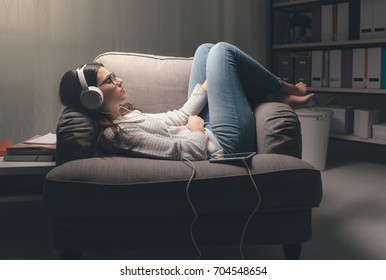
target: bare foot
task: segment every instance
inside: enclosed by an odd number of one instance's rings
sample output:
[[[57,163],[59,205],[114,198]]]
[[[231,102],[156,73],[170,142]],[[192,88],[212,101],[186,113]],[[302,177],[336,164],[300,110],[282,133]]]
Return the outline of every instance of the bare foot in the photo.
[[[301,105],[305,105],[306,104],[311,100],[314,95],[314,93],[308,94],[301,96],[296,95],[280,94],[272,94],[272,93],[267,95],[267,101],[270,101],[281,102],[291,106]]]
[[[290,95],[282,95],[282,102],[291,106],[298,105],[304,105],[308,103],[313,98],[314,94],[312,92],[311,94],[307,94],[302,96]]]
[[[308,88],[306,84],[302,82],[300,82],[294,85],[283,81],[281,87],[279,91],[279,93],[287,95],[304,96],[308,93],[307,92]]]

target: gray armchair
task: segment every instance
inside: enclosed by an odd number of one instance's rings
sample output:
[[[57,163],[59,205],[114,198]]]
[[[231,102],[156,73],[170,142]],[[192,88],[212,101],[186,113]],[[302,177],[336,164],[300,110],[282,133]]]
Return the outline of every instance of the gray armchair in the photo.
[[[53,230],[53,246],[63,258],[81,258],[82,252],[109,249],[192,247],[193,243],[190,234],[190,226],[195,216],[187,198],[187,184],[192,174],[191,166],[185,162],[113,156],[109,157],[92,157],[90,143],[96,133],[89,118],[70,108],[65,108],[59,120],[57,130],[57,166],[46,177],[43,202],[52,218]],[[301,159],[301,138],[299,122],[295,113],[289,106],[279,103],[265,103],[256,107],[257,142],[256,147],[258,154],[253,157],[250,163],[251,172],[261,194],[261,204],[247,228],[243,244],[282,244],[287,259],[299,258],[302,243],[311,240],[311,209],[319,205],[322,197],[322,189],[320,172]],[[189,195],[199,217],[193,226],[193,233],[198,246],[212,246],[238,244],[247,219],[256,206],[258,198],[245,166],[236,164],[209,163],[209,161],[198,161],[193,163],[197,172],[189,188]],[[123,79],[131,102],[141,111],[155,113],[178,108],[186,101],[189,76],[192,59],[117,52],[102,54],[95,59]]]

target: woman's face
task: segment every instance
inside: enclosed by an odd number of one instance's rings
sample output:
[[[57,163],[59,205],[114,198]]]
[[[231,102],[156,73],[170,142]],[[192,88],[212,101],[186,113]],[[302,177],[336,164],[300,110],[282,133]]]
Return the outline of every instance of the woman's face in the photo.
[[[116,75],[103,67],[100,67],[97,74],[97,85],[103,93],[104,100],[101,106],[102,110],[113,113],[119,110],[119,105],[123,104],[123,103],[127,102],[127,95],[124,87],[123,86],[123,80],[114,76]]]

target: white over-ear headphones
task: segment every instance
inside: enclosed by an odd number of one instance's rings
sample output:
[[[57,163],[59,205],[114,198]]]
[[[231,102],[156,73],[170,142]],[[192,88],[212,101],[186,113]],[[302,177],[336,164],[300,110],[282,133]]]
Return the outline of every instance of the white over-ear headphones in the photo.
[[[86,64],[76,69],[78,76],[82,89],[82,91],[80,97],[80,103],[86,108],[90,110],[94,110],[99,108],[102,105],[103,101],[103,94],[101,90],[97,87],[95,86],[88,86],[84,73],[84,69],[86,66]]]

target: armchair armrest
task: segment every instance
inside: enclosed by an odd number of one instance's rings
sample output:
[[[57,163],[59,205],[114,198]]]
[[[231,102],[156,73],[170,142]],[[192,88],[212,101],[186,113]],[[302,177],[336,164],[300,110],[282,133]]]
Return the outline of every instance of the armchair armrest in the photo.
[[[256,122],[257,144],[257,149],[258,153],[269,153],[289,155],[294,157],[301,158],[302,154],[302,143],[300,123],[296,114],[292,108],[284,103],[272,102],[264,103],[257,105],[254,112]]]

